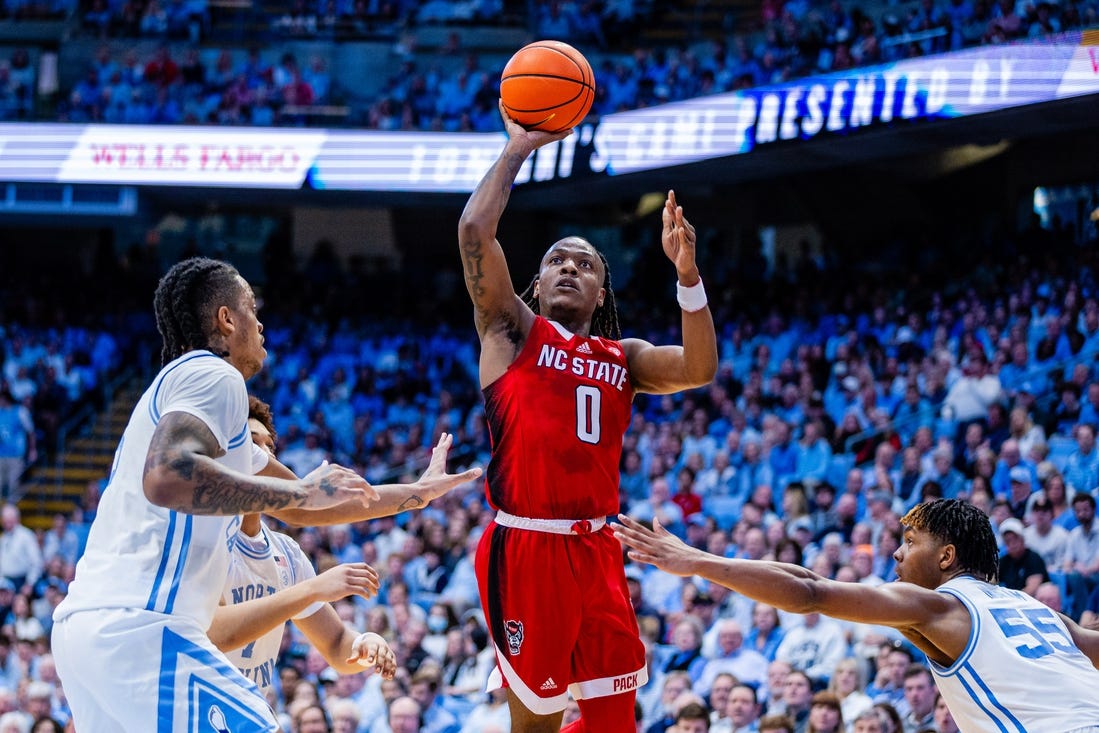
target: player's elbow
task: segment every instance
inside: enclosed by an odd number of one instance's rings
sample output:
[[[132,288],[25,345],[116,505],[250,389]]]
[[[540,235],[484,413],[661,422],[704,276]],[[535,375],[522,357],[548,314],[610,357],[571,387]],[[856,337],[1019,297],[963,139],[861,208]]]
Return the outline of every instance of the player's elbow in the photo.
[[[815,578],[805,578],[800,580],[798,586],[790,594],[790,602],[784,610],[801,615],[812,613],[822,613],[826,611],[826,584],[823,579]]]
[[[715,377],[717,372],[717,359],[715,358],[696,367],[696,373],[692,375],[694,383],[692,387],[702,387],[711,384]]]
[[[717,358],[711,360],[698,360],[687,363],[683,372],[681,382],[681,389],[693,389],[707,386],[712,383],[716,375],[717,369]]]
[[[143,477],[143,489],[145,496],[150,503],[156,506],[172,509],[178,508],[177,494],[175,477],[163,466],[158,466],[146,471]]]
[[[233,651],[244,646],[247,642],[236,644],[234,638],[216,622],[207,630],[207,636],[213,645],[221,652],[226,653]]]
[[[495,238],[495,223],[485,217],[474,212],[466,212],[460,217],[458,234],[460,244],[486,242]]]

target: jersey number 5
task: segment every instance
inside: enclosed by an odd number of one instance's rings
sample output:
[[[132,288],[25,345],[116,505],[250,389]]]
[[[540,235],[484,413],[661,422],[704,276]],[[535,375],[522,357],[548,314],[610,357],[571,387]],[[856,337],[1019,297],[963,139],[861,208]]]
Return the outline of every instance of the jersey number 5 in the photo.
[[[601,393],[597,387],[579,384],[576,388],[576,428],[577,436],[581,441],[592,444],[597,444],[600,440],[601,430],[600,425]]]
[[[993,608],[989,611],[1006,638],[1020,637],[1024,643],[1016,647],[1016,651],[1023,657],[1034,659],[1043,657],[1058,651],[1072,654],[1076,649],[1070,639],[1062,629],[1057,625],[1053,612],[1048,609],[1033,609]]]

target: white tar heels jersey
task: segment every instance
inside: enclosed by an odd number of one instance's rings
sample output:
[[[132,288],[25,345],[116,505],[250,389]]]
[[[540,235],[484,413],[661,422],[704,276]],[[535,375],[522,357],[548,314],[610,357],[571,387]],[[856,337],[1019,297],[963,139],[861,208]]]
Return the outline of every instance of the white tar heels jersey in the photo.
[[[261,523],[261,533],[256,537],[250,537],[238,531],[230,558],[228,577],[221,598],[223,605],[233,605],[267,596],[314,577],[315,572],[308,558],[295,541],[285,535],[272,531]],[[265,693],[271,686],[284,630],[282,625],[244,647],[226,654],[230,661]],[[318,612],[324,604],[315,602],[297,615],[295,619],[306,618]]]
[[[960,599],[970,612],[972,627],[966,649],[948,669],[931,663],[938,687],[963,733],[1064,733],[1099,725],[1099,672],[1074,644],[1061,619],[1054,611],[1024,593],[985,583],[970,577],[956,577],[936,589]]]
[[[203,420],[226,453],[217,459],[223,465],[245,474],[252,474],[252,439],[247,427],[248,396],[242,375],[225,360],[208,351],[192,351],[164,366],[135,407],[115,455],[112,471],[89,534],[86,551],[78,563],[68,596],[54,612],[56,621],[78,611],[111,608],[133,608],[184,617],[207,629],[221,595],[228,567],[229,553],[240,523],[239,516],[200,516],[182,513],[153,505],[144,494],[142,480],[147,452],[158,421],[169,412],[185,412]]]

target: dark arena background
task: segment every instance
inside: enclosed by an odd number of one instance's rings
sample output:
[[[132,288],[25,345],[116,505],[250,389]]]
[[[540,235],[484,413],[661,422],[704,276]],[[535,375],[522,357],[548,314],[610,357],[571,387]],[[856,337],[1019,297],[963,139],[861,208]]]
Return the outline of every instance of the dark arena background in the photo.
[[[273,406],[280,460],[303,476],[325,459],[351,467],[375,483],[413,480],[424,468],[439,431],[455,433],[450,469],[487,465],[490,450],[477,374],[478,344],[456,239],[459,214],[506,139],[496,107],[500,69],[518,47],[549,37],[578,47],[596,69],[596,104],[570,138],[537,151],[520,173],[498,233],[518,293],[526,287],[550,243],[574,233],[607,254],[624,336],[680,344],[674,270],[660,247],[661,209],[670,188],[698,233],[698,261],[717,328],[720,365],[712,385],[665,398],[637,397],[621,464],[621,510],[645,521],[657,516],[687,542],[728,557],[778,558],[851,583],[893,581],[898,517],[926,497],[964,497],[1001,522],[1019,519],[1036,563],[1000,582],[1024,589],[1087,626],[1099,621],[1099,532],[1075,513],[1073,497],[1099,490],[1099,277],[1096,244],[1099,215],[1099,5],[1093,0],[677,0],[5,0],[0,11],[0,484],[5,503],[0,549],[0,732],[62,730],[71,717],[50,656],[51,611],[66,594],[130,411],[161,364],[151,298],[159,278],[179,259],[199,254],[231,261],[258,291],[269,359],[248,389]],[[379,596],[337,601],[341,619],[386,638],[398,657],[397,681],[336,673],[293,625],[287,625],[271,700],[287,731],[509,731],[505,697],[482,692],[494,659],[473,574],[472,551],[493,514],[480,481],[461,486],[423,511],[353,525],[290,530],[317,570],[366,559],[382,576]],[[741,730],[726,673],[756,691],[755,715],[809,711],[782,683],[790,668],[806,671],[815,692],[832,690],[847,721],[875,701],[914,715],[890,651],[924,660],[889,629],[777,614],[701,580],[676,578],[626,560],[628,583],[650,660],[649,683],[638,692],[638,731],[674,730],[676,713],[692,701],[705,706],[713,731]],[[392,702],[411,695],[421,718],[390,717]],[[1034,518],[1034,503],[1053,505],[1052,527]],[[910,730],[956,731],[937,719]],[[330,719],[310,728],[316,703]]]

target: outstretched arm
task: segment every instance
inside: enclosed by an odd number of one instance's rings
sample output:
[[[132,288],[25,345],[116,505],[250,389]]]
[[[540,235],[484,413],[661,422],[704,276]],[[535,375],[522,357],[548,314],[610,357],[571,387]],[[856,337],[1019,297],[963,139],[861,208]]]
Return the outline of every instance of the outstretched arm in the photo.
[[[458,236],[466,285],[475,309],[475,326],[482,344],[481,367],[481,382],[483,387],[495,380],[515,358],[534,320],[534,315],[515,293],[503,250],[496,238],[497,227],[510,196],[511,188],[520,169],[531,153],[539,147],[564,138],[572,132],[550,133],[526,130],[508,117],[501,104],[500,110],[509,137],[498,159],[490,168],[469,199],[460,219]]]
[[[190,514],[220,516],[273,511],[294,507],[306,509],[356,503],[362,506],[375,497],[366,481],[352,472],[337,466],[324,465],[305,478],[291,480],[242,474],[219,463],[214,459],[224,453],[205,421],[188,413],[175,411],[162,416],[152,437],[143,472],[143,487],[146,498],[155,505]]]
[[[701,302],[701,279],[696,261],[696,231],[684,216],[682,206],[677,205],[674,191],[669,190],[662,216],[662,243],[665,253],[676,267],[679,287],[690,289],[686,306],[682,310],[683,346],[656,346],[639,339],[624,339],[623,345],[628,354],[632,380],[637,391],[660,394],[675,392],[708,384],[716,374],[718,359],[715,329],[708,304]]]
[[[407,510],[423,508],[455,487],[479,477],[482,472],[480,468],[472,468],[459,474],[446,473],[446,459],[454,437],[448,433],[442,433],[432,452],[431,460],[428,467],[416,482],[409,484],[389,484],[373,486],[373,490],[377,492],[378,499],[366,506],[359,502],[348,502],[318,510],[290,508],[269,513],[273,516],[293,526],[314,526],[354,522],[394,515]],[[272,457],[266,468],[259,473],[293,478],[293,472]]]
[[[722,558],[688,546],[655,522],[653,531],[624,515],[619,515],[620,525],[613,526],[616,537],[628,547],[631,559],[652,564],[667,572],[682,576],[697,575],[736,591],[748,597],[786,611],[800,614],[817,612],[840,619],[923,631],[930,619],[951,614],[956,604],[965,615],[965,608],[948,596],[907,583],[892,583],[876,587],[855,583],[836,582],[822,577],[803,567],[786,563]],[[961,636],[961,646],[968,634]]]

